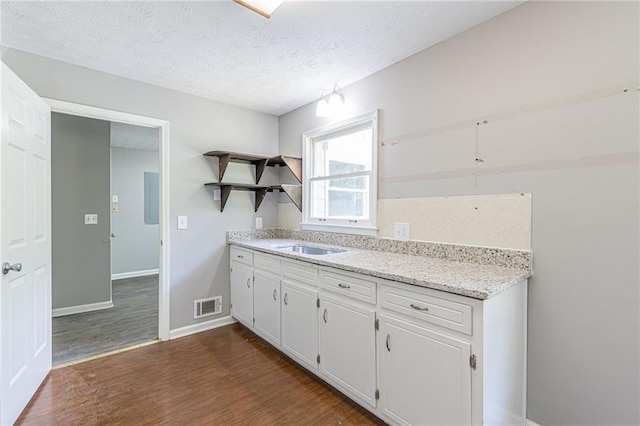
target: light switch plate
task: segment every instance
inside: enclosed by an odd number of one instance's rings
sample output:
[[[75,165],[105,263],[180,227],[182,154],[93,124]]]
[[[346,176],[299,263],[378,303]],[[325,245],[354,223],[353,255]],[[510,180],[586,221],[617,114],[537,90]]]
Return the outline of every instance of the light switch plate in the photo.
[[[256,217],[255,220],[255,228],[257,229],[261,229],[263,225],[262,218],[263,217]]]
[[[94,224],[98,224],[98,215],[96,214],[85,214],[84,217],[84,224],[92,225]]]
[[[113,195],[112,198],[112,203],[118,203],[118,195]]]
[[[394,223],[394,239],[398,240],[402,240],[404,241],[409,240],[409,223]]]
[[[177,229],[180,230],[184,230],[188,229],[188,225],[187,216],[178,216],[177,219]]]

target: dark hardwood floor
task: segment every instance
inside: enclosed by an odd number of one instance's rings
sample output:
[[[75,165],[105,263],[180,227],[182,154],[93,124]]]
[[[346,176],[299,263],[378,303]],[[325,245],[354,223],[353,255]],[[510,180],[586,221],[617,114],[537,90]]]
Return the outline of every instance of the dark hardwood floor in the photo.
[[[157,339],[158,333],[158,294],[159,290],[158,275],[151,275],[142,277],[114,280],[112,286],[112,294],[113,308],[96,311],[53,318],[52,322],[53,342],[53,366],[71,362]]]
[[[300,425],[362,425],[385,424],[307,372],[240,325],[235,324],[180,339],[155,344],[113,355],[53,370],[19,418],[17,425],[270,425],[277,424]]]

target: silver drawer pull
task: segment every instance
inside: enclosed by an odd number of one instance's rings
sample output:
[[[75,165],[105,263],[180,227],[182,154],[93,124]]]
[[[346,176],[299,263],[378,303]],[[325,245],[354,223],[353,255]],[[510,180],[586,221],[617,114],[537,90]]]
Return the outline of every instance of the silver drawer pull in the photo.
[[[275,288],[273,291],[273,297],[274,301],[277,300],[277,291]]]
[[[248,278],[247,281],[247,287],[250,288],[250,284],[251,278]]]
[[[284,304],[287,305],[288,305],[288,293],[285,293],[284,298]]]
[[[325,307],[323,314],[323,319],[326,324],[327,322],[327,310]]]
[[[242,259],[245,257],[242,255],[237,255],[237,258]]]
[[[416,310],[423,311],[428,311],[428,307],[423,307],[416,305],[412,303],[411,305],[410,303],[410,307]]]
[[[387,334],[386,341],[386,347],[389,352],[390,352],[391,348],[390,350],[390,334]]]
[[[338,283],[338,286],[341,288],[346,289],[350,289],[350,285],[341,283]]]

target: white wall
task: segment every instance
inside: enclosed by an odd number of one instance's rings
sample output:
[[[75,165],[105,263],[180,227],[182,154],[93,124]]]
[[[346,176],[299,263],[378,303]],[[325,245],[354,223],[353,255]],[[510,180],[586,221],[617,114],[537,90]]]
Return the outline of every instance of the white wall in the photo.
[[[144,172],[158,172],[159,153],[155,151],[132,149],[111,146],[111,195],[118,195],[118,203],[110,203],[117,206],[117,212],[111,212],[111,231],[116,237],[112,239],[111,248],[111,275],[128,274],[144,271],[157,270],[159,266],[159,251],[160,229],[158,224],[146,224],[144,218]]]
[[[224,104],[18,51],[7,49],[1,59],[40,96],[152,117],[170,121],[170,184],[171,258],[170,327],[174,330],[203,320],[193,320],[193,300],[219,294],[223,295],[223,315],[229,315],[229,257],[225,234],[228,229],[249,228],[253,226],[255,216],[251,194],[243,192],[231,194],[223,214],[219,212],[219,203],[213,200],[213,192],[203,186],[204,182],[217,180],[217,167],[211,159],[203,157],[203,153],[213,149],[231,150],[264,155],[276,155],[278,151],[278,122],[276,117]],[[257,215],[263,217],[265,227],[274,227],[276,223],[276,196],[269,194],[265,198]],[[233,164],[225,175],[225,180],[251,182],[252,176],[248,166]],[[188,215],[189,230],[176,231],[176,219],[177,215]],[[275,183],[279,180],[273,168],[267,168],[261,182]]]
[[[532,193],[532,238],[534,273],[529,286],[528,376],[528,417],[541,425],[640,424],[640,406],[639,241],[640,194],[639,151],[639,6],[637,2],[529,2],[347,87],[344,92],[350,114],[380,108],[380,199],[521,193]],[[315,117],[315,102],[280,117],[281,154],[301,155],[300,135],[329,121]]]

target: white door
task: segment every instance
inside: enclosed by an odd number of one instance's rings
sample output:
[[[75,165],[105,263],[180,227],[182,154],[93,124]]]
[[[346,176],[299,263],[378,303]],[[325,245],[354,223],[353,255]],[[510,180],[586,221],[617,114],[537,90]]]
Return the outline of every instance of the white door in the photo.
[[[232,261],[231,274],[231,305],[232,303],[231,313],[235,318],[246,326],[253,327],[253,269],[250,267],[238,262]]]
[[[285,278],[282,282],[282,346],[283,350],[296,358],[299,362],[304,364],[310,368],[317,369],[317,312],[317,291],[294,283]]]
[[[373,407],[376,406],[375,392],[376,388],[375,331],[375,313],[374,309],[349,302],[340,298],[322,295],[320,305],[320,368],[329,378],[332,383],[346,393]]]
[[[254,272],[254,305],[255,331],[277,346],[280,346],[280,279],[272,274],[255,269]]]
[[[471,425],[471,368],[469,362],[471,351],[470,344],[408,322],[379,314],[380,328],[378,346],[380,377],[380,404],[383,412],[396,423],[404,425]]]
[[[12,424],[20,414],[51,368],[51,254],[50,219],[50,108],[3,63],[1,71],[1,103],[0,176],[1,184],[0,219],[0,264],[10,265],[12,269],[2,268],[0,284],[0,365],[0,425]]]

